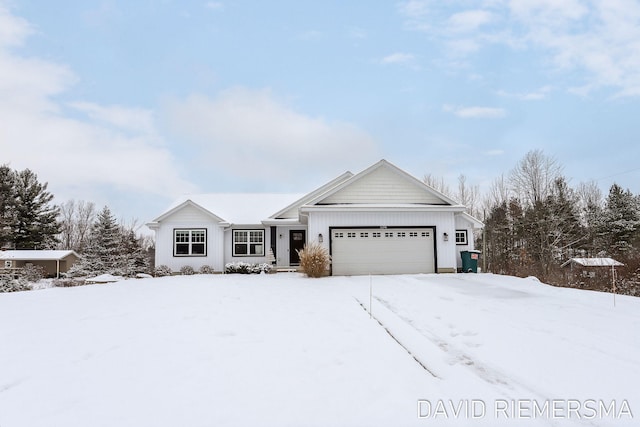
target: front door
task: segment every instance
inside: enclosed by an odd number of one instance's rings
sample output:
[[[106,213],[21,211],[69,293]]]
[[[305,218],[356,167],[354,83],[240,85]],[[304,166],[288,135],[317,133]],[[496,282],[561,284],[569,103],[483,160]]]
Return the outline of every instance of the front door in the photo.
[[[291,266],[298,265],[300,264],[300,259],[298,251],[303,249],[306,242],[306,230],[291,230],[290,233],[289,245],[290,263]]]

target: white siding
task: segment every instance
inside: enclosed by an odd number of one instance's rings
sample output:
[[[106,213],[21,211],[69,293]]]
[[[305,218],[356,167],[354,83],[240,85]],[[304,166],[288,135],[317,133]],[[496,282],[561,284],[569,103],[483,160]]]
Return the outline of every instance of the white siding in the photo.
[[[192,206],[186,205],[168,217],[163,219],[156,231],[156,251],[155,260],[156,266],[165,265],[169,266],[174,272],[178,272],[182,266],[190,266],[197,270],[204,265],[212,266],[215,271],[223,272],[223,248],[224,234],[223,230],[211,216]],[[206,256],[174,256],[174,229],[207,229],[207,239]]]
[[[369,203],[376,204],[380,203],[391,204],[396,203],[445,204],[444,201],[435,195],[429,193],[422,187],[410,181],[391,170],[386,168],[379,168],[319,202],[321,204],[360,204]]]
[[[175,272],[179,271],[181,267],[188,265],[197,270],[202,266],[207,265],[213,267],[215,271],[222,272],[223,268],[222,257],[222,246],[224,237],[222,228],[210,221],[206,223],[200,222],[163,222],[156,232],[156,266],[167,265]],[[201,229],[203,228],[207,230],[207,256],[174,256],[174,229]]]
[[[362,212],[332,211],[328,210],[323,212],[315,211],[310,212],[309,216],[307,241],[317,240],[319,234],[323,234],[324,240],[323,245],[329,250],[329,227],[387,226],[412,226],[435,227],[436,254],[437,260],[437,271],[456,268],[456,253],[454,213],[450,212]],[[445,231],[449,236],[448,241],[443,240]]]
[[[231,228],[226,230],[224,238],[224,264],[232,262],[259,263],[266,263],[268,259],[268,253],[270,246],[270,228],[261,226],[251,225],[235,225]],[[264,230],[264,256],[233,256],[233,230]]]
[[[290,267],[290,230],[303,230],[307,231],[307,226],[297,225],[294,226],[278,226],[276,232],[276,265],[279,267]],[[307,242],[311,241],[307,232]]]
[[[456,264],[457,268],[462,268],[462,258],[460,254],[463,251],[475,250],[474,243],[474,236],[473,234],[474,230],[473,225],[467,220],[463,217],[459,216],[455,216],[455,224],[456,230],[467,230],[467,245],[456,245]],[[454,239],[455,241],[455,234]]]
[[[206,223],[212,221],[212,217],[194,206],[190,205],[187,205],[180,209],[167,218],[164,219],[163,222],[172,221],[170,222],[189,223]]]

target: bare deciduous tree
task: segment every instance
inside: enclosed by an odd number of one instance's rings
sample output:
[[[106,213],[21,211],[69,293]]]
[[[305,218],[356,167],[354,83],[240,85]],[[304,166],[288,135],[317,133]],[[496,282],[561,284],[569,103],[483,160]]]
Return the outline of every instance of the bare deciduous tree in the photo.
[[[509,181],[512,191],[528,206],[535,206],[536,204],[545,200],[550,193],[556,180],[562,177],[562,167],[555,159],[544,154],[540,149],[530,151],[521,159],[510,173],[509,177]]]
[[[77,201],[72,199],[59,206],[60,209],[59,220],[61,227],[60,242],[59,247],[62,249],[71,249],[80,252],[85,248],[96,214],[94,202],[87,202],[83,200]]]
[[[467,179],[465,175],[461,174],[458,178],[458,191],[456,197],[459,202],[466,207],[466,212],[473,216],[478,216],[478,209],[479,187],[477,184],[472,186],[467,183]]]
[[[451,197],[452,193],[449,187],[445,181],[443,177],[436,177],[431,174],[425,174],[423,177],[423,183],[444,194]]]

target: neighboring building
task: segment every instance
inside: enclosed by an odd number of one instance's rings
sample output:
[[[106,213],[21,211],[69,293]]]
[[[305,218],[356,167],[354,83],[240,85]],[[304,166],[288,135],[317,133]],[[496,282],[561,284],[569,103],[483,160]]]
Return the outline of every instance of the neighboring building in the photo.
[[[79,255],[73,250],[4,250],[0,252],[0,269],[7,271],[15,271],[24,267],[28,264],[32,264],[36,266],[41,266],[49,277],[60,277],[60,274],[67,272],[70,267],[79,259]]]
[[[571,258],[561,265],[562,268],[569,268],[569,278],[582,280],[587,279],[594,279],[599,280],[606,279],[606,283],[615,279],[615,268],[618,267],[625,265],[624,264],[611,258]]]
[[[207,194],[182,197],[147,226],[156,232],[156,265],[167,265],[175,272],[187,264],[197,269],[204,265],[212,266],[216,271],[223,271],[225,264],[231,262],[267,262],[275,258],[276,268],[289,268],[299,265],[298,251],[308,242],[317,242],[329,249],[332,259],[331,274],[340,275],[454,272],[461,266],[460,251],[474,249],[473,230],[484,226],[481,222],[464,212],[465,207],[388,162],[381,160],[357,175],[347,172],[307,195],[257,194]]]

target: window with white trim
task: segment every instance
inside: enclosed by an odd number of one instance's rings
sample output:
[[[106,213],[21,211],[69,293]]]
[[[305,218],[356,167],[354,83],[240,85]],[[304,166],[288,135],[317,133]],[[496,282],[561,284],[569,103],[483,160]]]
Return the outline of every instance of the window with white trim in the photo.
[[[467,230],[456,230],[455,233],[455,239],[456,245],[468,245]]]
[[[233,256],[264,256],[264,230],[233,230]]]
[[[206,256],[207,253],[206,248],[206,229],[174,229],[174,256]]]

